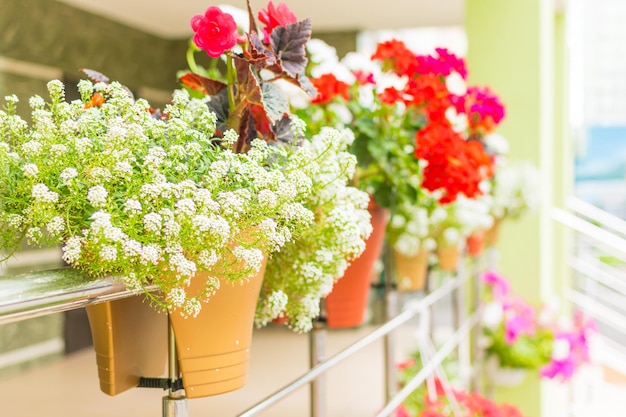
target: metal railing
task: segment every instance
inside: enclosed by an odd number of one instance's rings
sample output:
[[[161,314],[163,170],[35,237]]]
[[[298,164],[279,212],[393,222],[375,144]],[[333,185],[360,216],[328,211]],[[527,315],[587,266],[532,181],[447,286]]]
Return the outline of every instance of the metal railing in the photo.
[[[626,374],[626,299],[626,222],[586,202],[576,198],[570,198],[565,206],[569,211],[553,208],[553,219],[574,233],[570,256],[567,262],[572,271],[572,280],[566,291],[565,296],[575,307],[583,311],[594,319],[598,325],[599,330],[596,359],[598,364]],[[581,406],[582,399],[574,399],[571,412],[576,415]]]
[[[440,365],[443,359],[456,349],[460,352],[459,356],[469,361],[469,335],[477,320],[478,314],[476,310],[468,313],[463,301],[466,287],[472,280],[475,269],[466,269],[461,266],[456,277],[451,277],[436,289],[413,301],[401,312],[393,317],[386,317],[386,321],[370,333],[342,351],[329,358],[324,358],[325,326],[317,322],[309,336],[310,370],[247,410],[240,413],[238,417],[250,417],[262,412],[306,384],[310,384],[310,417],[325,417],[325,392],[322,374],[377,340],[384,339],[385,383],[386,404],[376,417],[389,416],[412,390],[406,388],[396,393],[394,376],[394,342],[391,333],[414,318],[427,311],[444,298],[453,297],[455,308],[455,332],[437,352],[425,362],[423,370],[411,381],[410,386],[417,386],[429,376],[441,371]],[[0,325],[64,311],[81,308],[92,304],[124,298],[134,294],[110,277],[96,280],[89,279],[83,274],[71,269],[60,269],[0,278]],[[187,417],[186,400],[178,393],[171,392],[163,401],[163,417]],[[387,282],[384,297],[388,301],[397,297],[390,297],[394,291]],[[175,348],[170,350],[170,364],[176,363]],[[169,378],[174,378],[176,370],[169,369]],[[435,345],[429,336],[423,336],[428,338],[427,344]],[[386,312],[391,311],[390,306],[386,306]],[[169,345],[174,346],[171,340]]]

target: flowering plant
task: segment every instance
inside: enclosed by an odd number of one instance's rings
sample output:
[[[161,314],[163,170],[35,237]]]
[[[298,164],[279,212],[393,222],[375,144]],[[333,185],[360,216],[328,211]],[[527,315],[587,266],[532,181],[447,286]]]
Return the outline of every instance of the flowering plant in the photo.
[[[248,1],[249,33],[239,34],[233,17],[212,6],[202,15],[195,16],[191,23],[195,33],[188,60],[192,71],[182,76],[180,81],[187,87],[209,97],[208,105],[218,116],[218,129],[234,129],[239,132],[239,140],[233,147],[234,152],[247,152],[250,139],[259,138],[273,144],[295,144],[299,149],[294,161],[286,161],[286,167],[303,166],[314,190],[303,201],[304,206],[316,215],[305,235],[296,236],[269,260],[257,309],[256,324],[261,327],[277,317],[286,317],[291,328],[298,331],[309,331],[312,325],[312,319],[319,315],[319,300],[331,291],[334,281],[342,276],[349,262],[364,250],[364,241],[371,231],[367,206],[367,195],[347,185],[354,172],[355,158],[345,151],[353,136],[326,129],[311,140],[305,138],[303,124],[289,114],[289,107],[284,92],[278,85],[286,83],[305,94],[315,91],[303,72],[307,64],[305,46],[311,35],[310,19],[299,21],[286,4],[281,3],[276,6],[271,2],[256,15],[264,26],[261,37]],[[202,48],[214,60],[221,58],[226,69],[224,75],[215,70],[205,71],[196,64],[192,53]],[[217,26],[223,35],[223,42],[217,42],[213,30]],[[292,129],[294,122],[301,128]]]
[[[126,89],[117,82],[95,84],[83,80],[78,84],[82,99],[68,103],[64,101],[64,86],[58,81],[49,82],[50,101],[35,96],[31,98],[32,126],[15,114],[17,97],[8,96],[5,111],[0,111],[0,243],[2,250],[15,250],[22,240],[35,244],[63,244],[63,260],[95,277],[110,273],[120,278],[131,290],[142,291],[157,305],[180,310],[183,315],[196,315],[201,307],[200,302],[219,289],[220,281],[242,282],[261,269],[266,257],[311,225],[315,214],[302,204],[315,190],[298,147],[271,147],[261,140],[253,140],[246,155],[232,152],[231,145],[239,139],[232,129],[216,139],[216,118],[203,100],[193,99],[184,91],[177,91],[161,117],[152,117],[148,102],[142,99],[134,100]],[[197,271],[209,270],[211,276],[202,293],[192,296],[185,291]],[[161,293],[150,292],[151,285],[157,285]]]
[[[470,392],[453,386],[447,382],[435,377],[426,385],[422,385],[412,392],[395,411],[395,417],[523,417],[518,408],[508,404],[498,404],[476,392]],[[423,368],[419,356],[412,358],[397,365],[399,372],[399,381],[402,388]]]
[[[309,49],[312,65],[311,80],[318,92],[316,97],[298,113],[312,125],[350,126],[357,136],[351,150],[360,162],[354,179],[359,187],[373,195],[378,204],[392,210],[387,237],[394,248],[407,256],[415,255],[419,249],[434,249],[444,230],[452,230],[457,236],[491,223],[490,216],[477,209],[477,218],[453,219],[454,213],[463,212],[451,206],[459,199],[477,199],[487,191],[487,181],[493,173],[492,159],[481,139],[484,133],[499,123],[504,115],[504,108],[489,90],[473,87],[464,90],[464,80],[467,74],[465,61],[444,49],[438,49],[431,55],[416,55],[400,41],[391,40],[377,45],[376,51],[369,57],[352,52],[340,61],[327,47]],[[441,223],[445,217],[449,224]],[[301,94],[296,101],[302,102]]]
[[[285,318],[289,327],[299,332],[310,331],[313,319],[320,314],[320,300],[331,292],[334,282],[343,275],[350,261],[360,255],[365,248],[365,240],[373,230],[367,209],[369,198],[367,194],[347,184],[355,170],[356,158],[345,150],[354,138],[352,132],[346,129],[340,132],[331,128],[326,128],[310,141],[305,141],[298,156],[310,161],[306,169],[319,193],[309,195],[304,205],[315,213],[315,221],[305,234],[288,243],[270,259],[267,267],[260,300],[257,306],[256,322],[259,327],[276,318]]]
[[[277,81],[287,81],[314,95],[314,89],[304,74],[307,63],[305,47],[311,35],[311,19],[298,20],[285,4],[275,6],[270,0],[267,7],[258,13],[259,19],[265,26],[261,37],[248,0],[249,32],[240,34],[233,16],[214,6],[208,8],[204,15],[193,16],[191,26],[195,33],[187,56],[191,71],[181,77],[181,83],[189,89],[211,97],[208,106],[217,114],[217,133],[221,134],[230,128],[238,133],[238,140],[233,145],[234,152],[245,152],[250,146],[251,141],[258,138],[271,142],[289,143],[297,139],[291,126],[288,102]],[[194,52],[204,50],[213,61],[212,70],[204,70],[195,63]],[[216,65],[220,58],[224,61],[225,75],[218,71]]]
[[[490,271],[481,276],[488,289],[488,301],[484,309],[483,318],[484,342],[487,355],[496,359],[501,367],[539,370],[541,376],[566,380],[573,376],[580,365],[589,361],[589,344],[591,336],[595,330],[595,323],[579,311],[575,311],[573,325],[557,317],[554,307],[545,304],[541,309],[536,309],[511,293],[509,281],[494,272]]]

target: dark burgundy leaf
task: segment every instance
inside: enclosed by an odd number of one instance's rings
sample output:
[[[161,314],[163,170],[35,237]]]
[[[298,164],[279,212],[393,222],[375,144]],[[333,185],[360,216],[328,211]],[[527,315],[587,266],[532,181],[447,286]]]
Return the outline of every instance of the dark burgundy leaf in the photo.
[[[228,94],[226,89],[224,89],[217,94],[212,96],[211,96],[209,101],[207,105],[211,111],[215,113],[217,118],[217,130],[224,132],[226,129],[229,112]]]
[[[271,44],[275,54],[278,56],[283,68],[288,75],[295,78],[306,69],[307,59],[305,46],[311,36],[312,30],[311,20],[308,18],[296,23],[274,28],[271,35]]]
[[[302,137],[296,137],[294,130],[291,125],[291,119],[287,116],[285,116],[277,122],[272,126],[272,130],[274,133],[275,139],[278,143],[285,144],[291,144],[293,143],[300,144],[303,139]]]
[[[247,0],[247,6],[249,17],[249,31],[252,32],[258,33],[258,31],[255,18],[251,6],[250,0]]]
[[[289,103],[284,93],[279,86],[274,83],[263,83],[261,88],[262,92],[262,98],[263,106],[266,112],[267,116],[271,121],[273,123],[281,119],[285,113],[289,113]]]
[[[259,69],[265,69],[276,65],[277,61],[276,57],[271,49],[267,49],[258,36],[256,32],[248,33],[248,51],[246,51],[246,59],[254,66]],[[278,74],[282,73],[282,68],[279,68]]]

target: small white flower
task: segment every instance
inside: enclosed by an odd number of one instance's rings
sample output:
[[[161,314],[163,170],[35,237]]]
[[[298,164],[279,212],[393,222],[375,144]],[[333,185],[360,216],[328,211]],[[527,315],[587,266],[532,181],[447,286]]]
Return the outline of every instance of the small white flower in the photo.
[[[191,277],[195,274],[197,269],[196,264],[192,261],[188,260],[182,253],[176,253],[170,257],[169,263],[172,269],[182,276]]]
[[[185,198],[187,199],[182,199],[178,201],[175,205],[175,209],[180,213],[189,216],[194,215],[196,211],[196,207],[194,201],[189,198]]]
[[[39,183],[34,185],[31,190],[31,196],[35,201],[52,203],[57,202],[59,197],[58,193],[52,191],[48,189],[48,187],[44,184]]]
[[[201,309],[201,305],[199,301],[195,298],[191,298],[186,301],[184,305],[183,304],[182,312],[184,316],[191,317],[195,318],[200,313]]]
[[[72,183],[71,182],[72,179],[77,177],[78,173],[76,169],[71,167],[68,167],[63,170],[60,174],[60,178],[64,185],[68,186]]]
[[[67,152],[67,146],[63,144],[52,144],[50,148],[50,154],[54,157],[55,157],[59,158],[64,156]]]
[[[215,250],[203,250],[199,253],[198,260],[199,262],[202,267],[208,269],[215,265],[218,262],[219,258]]]
[[[118,161],[113,169],[114,173],[119,176],[127,178],[131,176],[133,172],[133,169],[131,164],[127,161]]]
[[[23,143],[21,147],[23,152],[29,155],[37,155],[41,152],[43,147],[41,143],[38,141],[34,140],[30,140],[30,141]]]
[[[254,249],[247,249],[241,246],[236,246],[232,252],[239,261],[244,261],[247,267],[251,268],[254,272],[258,272],[262,266],[264,259],[263,253],[261,250],[253,248]]]
[[[185,290],[182,288],[177,287],[170,290],[167,296],[168,300],[172,303],[173,306],[180,307],[185,303],[187,297],[186,296]]]
[[[483,327],[488,328],[486,329],[494,330],[498,328],[504,318],[502,304],[495,302],[491,302],[486,304],[483,308],[482,316],[481,320]]]
[[[107,190],[102,186],[98,185],[89,188],[87,195],[87,199],[91,205],[97,208],[101,207],[105,205],[108,194]]]
[[[260,206],[264,208],[273,208],[277,205],[278,201],[278,197],[274,192],[270,190],[265,189],[258,192],[258,201]]]
[[[143,217],[143,221],[145,229],[157,233],[161,231],[162,225],[162,216],[157,213],[152,212],[147,214]]]
[[[155,244],[150,244],[143,247],[141,251],[140,257],[141,263],[145,265],[150,264],[156,265],[161,259],[161,251],[159,247]]]
[[[137,240],[129,239],[122,242],[122,250],[124,255],[129,258],[135,257],[140,255],[142,251],[142,246]]]
[[[115,261],[117,258],[117,251],[116,247],[108,245],[103,245],[99,253],[100,258],[104,261]]]
[[[46,226],[46,230],[53,235],[60,235],[65,229],[65,223],[64,219],[60,216],[54,216]]]
[[[37,176],[39,172],[39,170],[36,164],[28,163],[30,164],[25,164],[21,167],[23,172],[25,176],[29,177],[33,177],[33,178]]]
[[[137,200],[133,199],[127,199],[125,203],[124,204],[124,211],[127,212],[134,212],[138,213],[142,211],[142,207],[141,203]]]
[[[80,258],[82,250],[82,238],[74,236],[68,239],[65,245],[62,249],[63,253],[62,257],[65,262],[72,264],[76,262]]]

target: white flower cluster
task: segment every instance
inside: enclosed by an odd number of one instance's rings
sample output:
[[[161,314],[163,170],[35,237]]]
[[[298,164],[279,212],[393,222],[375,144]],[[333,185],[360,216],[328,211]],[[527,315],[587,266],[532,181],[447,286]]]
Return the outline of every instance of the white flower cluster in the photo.
[[[308,189],[314,190],[297,210],[309,210],[315,213],[314,223],[305,233],[298,236],[293,241],[285,243],[283,248],[269,259],[261,293],[261,299],[257,305],[256,324],[262,327],[275,318],[286,318],[289,327],[298,332],[305,332],[311,329],[314,318],[319,315],[320,300],[331,292],[335,280],[342,277],[351,260],[359,256],[365,248],[365,241],[372,231],[368,208],[369,196],[348,184],[354,172],[356,159],[345,151],[353,139],[352,131],[346,130],[324,129],[320,134],[305,142],[291,160],[292,168],[297,168],[298,174],[288,177],[294,183],[283,185],[277,195],[282,196],[297,194]],[[266,221],[261,228],[271,234],[278,228]],[[283,213],[283,217],[293,220],[296,208],[292,205],[293,213]],[[264,195],[264,201],[272,200]]]
[[[321,150],[310,144],[305,148],[272,146],[260,140],[253,141],[248,154],[236,154],[226,144],[237,140],[236,131],[226,132],[224,140],[214,138],[216,118],[203,100],[192,99],[185,91],[176,91],[165,111],[167,118],[157,119],[150,114],[150,106],[145,100],[132,98],[126,89],[118,83],[79,82],[81,100],[65,103],[62,83],[55,81],[49,83],[50,101],[34,96],[30,101],[33,122],[30,126],[15,113],[17,98],[10,97],[0,114],[0,201],[11,201],[11,205],[0,205],[0,250],[11,249],[19,245],[23,236],[36,244],[62,243],[63,259],[72,266],[97,276],[114,272],[131,290],[140,292],[154,285],[160,286],[162,297],[151,291],[145,292],[154,304],[191,316],[198,315],[202,302],[220,288],[220,279],[241,282],[261,270],[267,258],[304,232],[316,219],[312,197],[322,186],[316,174],[335,187],[331,180],[344,183],[350,163],[345,161],[336,173],[325,172],[328,161],[311,161],[310,157],[321,155]],[[199,291],[191,290],[190,282],[209,270],[211,276]],[[105,98],[101,105],[91,105],[94,92]],[[344,241],[345,247],[356,253],[360,245]],[[339,138],[327,138],[323,145],[328,148]],[[239,262],[242,268],[231,268],[233,262]],[[334,144],[329,155],[338,153]]]
[[[519,217],[524,211],[534,209],[539,205],[540,185],[538,169],[529,162],[525,161],[510,162],[504,158],[499,158],[498,164],[494,178],[491,194],[493,198],[491,206],[491,214],[496,218],[502,219],[503,217],[515,218]]]

